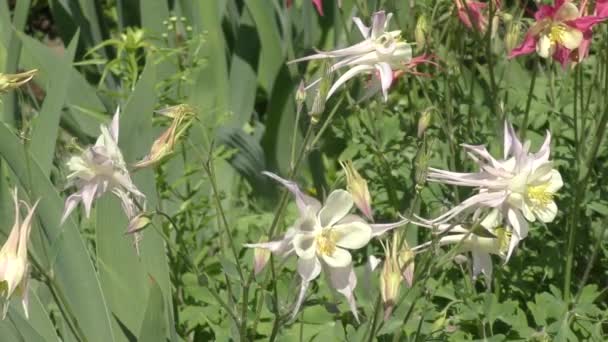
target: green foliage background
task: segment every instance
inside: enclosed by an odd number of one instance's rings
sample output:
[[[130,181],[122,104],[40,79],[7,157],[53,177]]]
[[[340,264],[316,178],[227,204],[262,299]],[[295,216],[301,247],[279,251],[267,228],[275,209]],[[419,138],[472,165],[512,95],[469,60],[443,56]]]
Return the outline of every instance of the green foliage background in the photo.
[[[549,341],[605,340],[607,333],[608,245],[605,241],[608,210],[608,152],[605,134],[608,109],[608,29],[597,27],[591,56],[576,68],[564,70],[553,62],[529,57],[507,60],[503,40],[513,22],[525,32],[524,6],[532,3],[506,2],[503,10],[514,16],[511,22],[501,21],[495,38],[469,31],[458,21],[452,1],[354,0],[324,1],[325,16],[319,17],[309,0],[295,0],[289,9],[280,0],[179,0],[169,1],[21,0],[0,2],[0,65],[4,74],[32,68],[40,69],[34,84],[2,96],[0,135],[0,236],[6,237],[14,219],[8,191],[16,184],[31,202],[41,197],[30,244],[30,259],[34,264],[28,321],[15,299],[6,320],[0,322],[2,341],[82,341],[331,340],[530,340]],[[286,203],[278,186],[260,174],[267,169],[296,180],[310,193],[320,198],[346,182],[337,161],[351,158],[370,185],[377,222],[389,222],[408,212],[431,218],[469,194],[458,188],[424,184],[426,166],[473,171],[459,143],[486,144],[494,154],[501,152],[502,119],[512,121],[538,147],[547,130],[553,134],[552,156],[566,183],[556,199],[561,212],[552,224],[536,223],[507,266],[496,259],[492,289],[470,279],[469,264],[454,264],[451,253],[437,250],[418,256],[415,286],[402,289],[396,310],[388,320],[382,322],[378,300],[378,274],[365,273],[366,257],[383,253],[379,243],[353,255],[360,284],[356,291],[362,321],[358,325],[341,297],[330,291],[322,278],[312,287],[297,321],[287,321],[299,284],[294,262],[275,263],[256,278],[251,275],[253,252],[240,246],[266,237],[275,218],[280,233],[295,219],[295,206],[288,204],[285,216],[272,213]],[[287,61],[319,49],[334,49],[360,40],[350,18],[357,15],[368,21],[372,12],[381,8],[395,13],[395,24],[411,42],[420,16],[427,18],[426,45],[417,45],[417,53],[436,54],[439,65],[418,68],[429,76],[405,75],[394,85],[385,104],[378,95],[364,100],[366,79],[354,80],[329,101],[316,129],[327,128],[296,170],[290,168],[292,139],[300,149],[309,117],[303,115],[297,132],[295,93],[300,80],[311,81],[320,71],[320,63],[286,65]],[[184,102],[197,109],[197,120],[174,157],[155,170],[137,171],[133,180],[147,196],[149,208],[162,213],[144,233],[139,256],[125,233],[127,222],[116,199],[107,194],[97,201],[90,221],[75,214],[62,226],[58,225],[65,197],[72,191],[65,188],[66,160],[76,147],[91,144],[116,107],[122,107],[120,145],[129,164],[143,157],[165,124],[154,119],[153,110]],[[46,10],[52,16],[57,40],[31,26],[33,16]],[[408,225],[405,229],[410,245],[430,238],[427,233]],[[430,113],[433,121],[422,138],[416,135],[421,113]],[[571,282],[565,282],[568,254],[574,255]],[[569,227],[576,238],[573,251],[568,251]],[[529,87],[536,72],[535,87]]]

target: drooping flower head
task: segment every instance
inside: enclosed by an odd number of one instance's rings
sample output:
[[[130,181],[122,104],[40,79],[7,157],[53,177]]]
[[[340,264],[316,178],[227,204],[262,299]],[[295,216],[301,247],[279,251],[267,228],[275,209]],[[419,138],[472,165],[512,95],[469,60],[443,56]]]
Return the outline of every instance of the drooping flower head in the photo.
[[[488,25],[488,18],[490,14],[489,12],[488,3],[478,1],[466,0],[454,0],[456,7],[458,16],[460,20],[467,28],[476,30],[482,33],[486,32]],[[497,13],[500,8],[500,1],[491,0],[495,2],[495,10]],[[497,21],[498,17],[495,12],[493,20]],[[497,23],[492,25],[495,30],[497,26]]]
[[[599,1],[600,10],[595,15],[587,16],[582,16],[578,8],[571,2],[567,0],[556,0],[554,6],[546,5],[541,5],[535,15],[536,22],[530,28],[527,33],[525,39],[520,46],[511,51],[509,58],[521,55],[528,54],[535,52],[542,58],[547,58],[551,57],[561,63],[564,68],[571,59],[572,52],[578,49],[583,45],[584,50],[588,50],[588,43],[591,38],[591,30],[594,25],[608,19],[604,10],[605,3]],[[588,42],[583,44],[584,40]]]
[[[191,125],[195,117],[195,111],[189,105],[178,105],[176,106],[172,106],[156,112],[161,115],[172,119],[170,126],[155,140],[150,149],[150,151],[144,158],[133,165],[134,169],[140,169],[155,165],[166,159],[174,152],[176,145],[179,140],[187,131]]]
[[[353,17],[354,22],[363,36],[364,40],[350,47],[331,51],[321,51],[314,55],[294,60],[289,63],[320,59],[333,59],[337,61],[328,69],[332,72],[347,66],[349,70],[339,77],[329,90],[326,98],[331,97],[338,88],[350,79],[360,74],[369,74],[378,76],[385,101],[388,95],[388,90],[393,82],[394,76],[394,71],[407,67],[412,58],[412,46],[402,39],[400,30],[388,31],[388,26],[393,13],[386,14],[383,10],[373,14],[372,26],[367,28],[358,17]],[[317,84],[320,80],[311,83],[308,87]]]
[[[497,255],[506,262],[509,258],[512,235],[503,225],[503,221],[498,210],[494,209],[489,212],[484,218],[480,220],[479,225],[484,231],[475,230],[471,225],[459,224],[454,225],[446,224],[439,225],[439,231],[445,231],[449,232],[438,239],[438,246],[456,246],[458,253],[471,253],[472,258],[473,278],[476,278],[480,274],[484,274],[487,286],[490,287],[492,277],[493,267],[491,255]],[[433,243],[429,241],[411,249],[416,252],[420,252],[425,250]],[[482,211],[477,211],[474,216],[476,218]],[[431,226],[423,225],[424,227],[431,228]]]
[[[13,194],[13,198],[15,209],[15,222],[9,235],[0,252],[0,304],[2,307],[2,320],[6,315],[10,299],[15,292],[22,298],[22,304],[26,317],[28,317],[28,283],[29,277],[28,244],[32,224],[33,217],[38,201],[31,207],[23,201],[19,201],[16,188]],[[26,208],[27,212],[25,219],[21,221],[20,211],[21,205]]]
[[[12,74],[6,74],[0,73],[0,94],[6,93],[8,91],[19,87],[28,82],[37,74],[38,70],[37,69],[33,69],[22,73]]]
[[[549,132],[538,152],[534,153],[529,152],[530,142],[522,143],[517,137],[513,128],[509,123],[505,122],[504,139],[504,159],[496,159],[488,152],[484,146],[476,146],[463,144],[469,155],[478,165],[480,169],[478,172],[462,173],[430,168],[427,181],[477,188],[477,193],[435,219],[427,222],[435,224],[445,223],[463,212],[481,208],[497,208],[506,220],[509,229],[514,235],[510,242],[509,255],[520,240],[526,237],[528,232],[528,221],[533,222],[537,219],[545,223],[553,221],[557,213],[557,207],[553,199],[555,194],[563,185],[561,175],[554,167],[549,158],[551,136]]]
[[[121,152],[118,146],[119,122],[120,110],[117,109],[110,126],[101,125],[101,134],[94,145],[84,150],[81,155],[71,157],[67,164],[71,172],[67,177],[69,186],[75,186],[78,190],[66,199],[64,211],[61,220],[62,224],[81,201],[85,209],[85,216],[89,218],[93,201],[106,192],[111,191],[120,198],[122,202],[129,201],[136,199],[145,200],[145,195],[139,191],[131,179]],[[133,206],[133,203],[123,203],[123,208]]]
[[[358,281],[353,270],[352,259],[349,250],[361,248],[368,244],[371,238],[406,223],[405,221],[389,224],[370,224],[358,216],[350,213],[353,206],[352,196],[346,190],[336,190],[330,193],[323,205],[314,198],[302,193],[297,184],[281,178],[274,174],[266,172],[264,174],[276,180],[285,186],[295,197],[300,218],[287,231],[280,240],[246,245],[246,247],[267,249],[283,258],[294,254],[298,256],[297,270],[302,280],[300,291],[292,316],[295,317],[303,300],[310,283],[319,276],[322,270],[326,272],[331,286],[345,296],[354,315],[358,319],[355,299],[353,291]]]

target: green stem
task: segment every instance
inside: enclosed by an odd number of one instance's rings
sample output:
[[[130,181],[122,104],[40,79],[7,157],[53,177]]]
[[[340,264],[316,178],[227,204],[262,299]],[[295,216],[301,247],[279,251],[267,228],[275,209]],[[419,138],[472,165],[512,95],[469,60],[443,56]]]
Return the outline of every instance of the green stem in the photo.
[[[520,128],[521,132],[521,140],[524,142],[527,134],[528,123],[530,110],[537,76],[540,65],[536,63],[532,73],[526,104],[523,121]]]
[[[579,170],[579,176],[575,186],[575,195],[570,219],[568,227],[568,234],[567,255],[565,267],[565,272],[563,290],[565,300],[570,300],[571,292],[571,285],[575,240],[576,236],[575,232],[578,225],[579,217],[581,209],[581,204],[584,198],[590,174],[606,130],[608,122],[608,99],[605,98],[604,111],[600,119],[590,148],[586,158],[584,167]],[[608,90],[608,71],[604,76],[604,91]],[[606,62],[608,65],[608,56]]]
[[[579,302],[578,301],[581,295],[584,287],[589,277],[594,264],[603,241],[604,234],[606,230],[608,225],[608,221],[605,221],[601,226],[600,233],[595,242],[592,252],[591,256],[588,262],[583,275],[579,283],[579,288],[577,293],[575,302]]]

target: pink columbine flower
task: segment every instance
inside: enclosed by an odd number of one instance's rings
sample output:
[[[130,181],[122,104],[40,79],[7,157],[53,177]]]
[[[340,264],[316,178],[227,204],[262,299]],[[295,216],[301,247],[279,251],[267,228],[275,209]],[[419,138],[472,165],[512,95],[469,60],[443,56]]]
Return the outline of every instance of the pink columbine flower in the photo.
[[[564,68],[566,67],[571,58],[571,53],[576,50],[582,47],[583,53],[583,58],[588,50],[588,46],[591,39],[591,30],[592,26],[607,19],[606,13],[607,11],[605,1],[600,1],[595,15],[587,16],[581,16],[581,13],[576,6],[567,0],[556,0],[554,6],[545,5],[541,5],[535,15],[536,22],[528,31],[524,40],[521,45],[511,51],[509,58],[517,56],[531,53],[535,51],[540,57],[546,58],[551,57],[561,63]]]
[[[357,284],[357,279],[353,269],[352,260],[349,250],[359,249],[367,245],[373,237],[380,235],[389,230],[407,224],[407,220],[386,224],[370,224],[358,216],[350,213],[354,204],[352,196],[349,192],[339,189],[330,193],[324,204],[312,197],[305,195],[294,182],[283,179],[276,175],[268,172],[263,173],[282,184],[294,195],[299,214],[299,218],[280,240],[244,245],[249,248],[266,249],[283,258],[296,254],[298,258],[297,270],[302,280],[300,291],[292,315],[292,319],[296,317],[310,283],[318,277],[322,270],[327,274],[330,286],[345,296],[356,319],[358,319],[354,290]]]
[[[592,27],[583,32],[583,40],[578,48],[578,53],[571,56],[572,59],[576,62],[580,62],[588,56],[592,39]],[[608,0],[597,0],[595,10],[594,16],[600,18],[604,19],[604,20],[608,18]],[[581,15],[586,5],[586,1],[585,4],[581,6]]]

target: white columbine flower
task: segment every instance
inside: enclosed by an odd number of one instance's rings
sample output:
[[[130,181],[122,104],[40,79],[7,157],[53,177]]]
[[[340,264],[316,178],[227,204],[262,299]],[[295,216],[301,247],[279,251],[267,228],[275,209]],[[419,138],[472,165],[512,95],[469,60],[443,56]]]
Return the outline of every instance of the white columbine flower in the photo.
[[[292,63],[310,60],[331,58],[337,60],[328,71],[333,72],[343,67],[349,67],[349,70],[339,77],[331,87],[327,95],[328,99],[343,84],[357,75],[363,73],[376,73],[379,79],[383,95],[386,101],[388,91],[393,81],[393,70],[404,68],[412,59],[412,47],[402,39],[400,30],[386,31],[393,13],[386,14],[383,10],[373,14],[372,28],[365,26],[359,18],[353,17],[354,22],[360,30],[364,40],[350,47],[331,51],[322,51],[313,55],[291,61]],[[308,86],[309,88],[321,80],[317,80]]]
[[[11,296],[16,292],[22,299],[22,304],[26,317],[28,317],[28,293],[29,265],[27,252],[28,248],[28,242],[31,229],[33,216],[38,203],[38,201],[31,207],[23,201],[18,201],[16,188],[13,195],[15,210],[15,222],[9,235],[6,241],[0,250],[0,304],[2,307],[1,319],[5,318]],[[20,203],[27,209],[27,214],[24,220],[21,222],[20,209]]]
[[[88,148],[79,156],[72,156],[67,165],[71,172],[68,176],[68,185],[78,187],[77,192],[69,196],[66,200],[61,222],[64,222],[80,201],[84,204],[86,218],[89,217],[93,201],[107,191],[111,191],[123,201],[132,201],[131,195],[143,200],[146,196],[139,191],[131,179],[118,144],[120,110],[117,109],[110,126],[101,125],[101,134],[94,145]],[[123,203],[123,207],[132,205],[132,203]]]
[[[479,172],[469,173],[459,173],[430,168],[427,180],[448,184],[474,187],[478,188],[478,193],[465,200],[460,204],[435,219],[427,222],[435,224],[445,223],[464,211],[486,207],[499,209],[500,213],[506,220],[508,227],[512,230],[513,236],[510,243],[508,257],[520,240],[526,238],[528,231],[528,221],[533,222],[537,219],[545,223],[553,221],[557,213],[557,207],[553,199],[554,195],[563,185],[561,176],[549,159],[551,135],[548,131],[545,140],[537,153],[529,153],[530,141],[523,144],[517,137],[512,126],[505,121],[504,138],[504,159],[498,160],[491,156],[484,146],[463,145],[469,155],[480,167]]]
[[[497,255],[506,262],[508,261],[509,249],[513,238],[511,234],[502,224],[502,218],[497,210],[491,210],[478,224],[489,233],[483,234],[477,231],[471,231],[471,228],[465,228],[462,224],[455,225],[443,224],[439,225],[439,231],[448,231],[448,234],[441,237],[437,242],[438,246],[456,245],[459,253],[471,253],[473,270],[473,277],[476,278],[480,273],[484,274],[487,286],[490,287],[491,283],[493,268],[491,254]],[[433,243],[430,241],[412,248],[413,251],[418,252],[426,249]],[[432,227],[422,224],[425,227],[430,228]],[[478,212],[473,216],[478,216]]]
[[[302,280],[300,292],[293,313],[292,318],[297,314],[310,282],[317,278],[323,269],[328,275],[331,286],[345,296],[354,315],[358,319],[355,300],[353,291],[356,286],[357,280],[353,269],[351,255],[348,250],[362,248],[374,237],[406,223],[406,220],[391,224],[369,224],[357,215],[349,214],[353,206],[352,196],[346,190],[336,190],[331,193],[323,205],[315,199],[302,193],[296,183],[283,179],[272,173],[263,173],[283,184],[295,197],[300,217],[281,239],[269,242],[244,245],[251,248],[264,248],[282,257],[287,257],[294,254],[298,256],[297,270]]]

